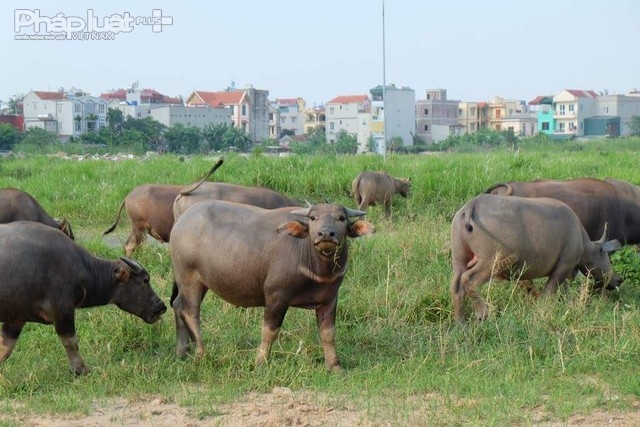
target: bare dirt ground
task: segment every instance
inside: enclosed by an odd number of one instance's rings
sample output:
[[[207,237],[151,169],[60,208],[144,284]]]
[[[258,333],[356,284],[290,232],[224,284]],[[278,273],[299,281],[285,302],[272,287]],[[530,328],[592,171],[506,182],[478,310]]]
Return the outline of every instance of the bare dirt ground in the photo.
[[[39,427],[78,427],[119,426],[140,427],[145,426],[170,427],[185,426],[263,426],[268,427],[287,426],[388,426],[397,424],[378,419],[371,419],[366,412],[347,402],[341,402],[339,408],[323,402],[328,400],[313,394],[304,392],[296,393],[285,387],[278,387],[268,394],[251,393],[230,404],[216,405],[202,413],[195,413],[192,409],[164,401],[158,398],[130,401],[123,399],[114,399],[95,405],[91,413],[84,416],[64,416],[20,415],[18,407],[13,414],[0,414],[0,423],[6,422],[20,426]],[[544,408],[538,408],[532,416],[534,422],[530,425],[549,427],[574,426],[609,426],[628,427],[640,425],[640,401],[633,405],[638,411],[621,413],[617,412],[596,411],[588,415],[576,415],[565,421],[540,421],[545,419]],[[428,419],[433,407],[423,403],[434,396],[425,396],[411,401],[416,410],[407,425],[421,424],[429,425]],[[418,402],[423,402],[422,411]]]

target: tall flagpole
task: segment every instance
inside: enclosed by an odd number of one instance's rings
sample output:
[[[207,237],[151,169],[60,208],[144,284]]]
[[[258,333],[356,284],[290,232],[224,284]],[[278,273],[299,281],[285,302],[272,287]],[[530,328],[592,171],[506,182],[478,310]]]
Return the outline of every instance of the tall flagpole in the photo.
[[[383,87],[382,91],[383,97],[383,139],[382,143],[383,159],[386,160],[387,143],[386,138],[387,117],[386,116],[386,59],[385,26],[384,0],[382,0],[382,59],[383,81]]]

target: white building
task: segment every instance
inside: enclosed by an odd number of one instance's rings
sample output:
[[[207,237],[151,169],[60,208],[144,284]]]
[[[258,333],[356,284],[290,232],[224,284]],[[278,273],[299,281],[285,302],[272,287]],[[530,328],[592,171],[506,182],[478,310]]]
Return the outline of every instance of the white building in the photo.
[[[172,105],[182,106],[184,102],[178,97],[172,97],[164,95],[153,89],[138,89],[137,84],[133,84],[131,88],[114,90],[102,93],[99,97],[108,101],[108,108],[118,109],[122,112],[125,119],[128,115],[133,118],[142,119],[151,116],[151,110],[155,108]]]
[[[326,120],[326,137],[327,143],[335,143],[341,131],[356,136],[358,144],[359,151],[364,151],[368,144],[371,133],[370,125],[371,117],[371,101],[367,95],[347,95],[336,97],[327,103],[325,108]]]
[[[150,116],[159,122],[168,127],[179,124],[196,127],[202,129],[207,125],[232,124],[230,109],[221,107],[215,108],[207,106],[192,107],[180,105],[167,105],[165,106],[159,106],[150,110]]]
[[[287,130],[292,131],[294,135],[300,135],[304,134],[304,119],[305,103],[303,98],[299,97],[298,98],[278,99],[271,102],[271,106],[277,109],[277,119],[278,123],[274,127],[279,131],[275,138],[279,138],[282,131]]]
[[[85,133],[99,130],[107,125],[107,118],[108,106],[105,100],[92,96],[80,91],[57,92],[41,91],[31,91],[23,99],[25,125],[25,129],[32,127],[39,127],[54,133],[64,138],[72,136],[79,136]]]
[[[416,110],[415,91],[407,87],[397,87],[394,85],[387,86],[384,91],[380,85],[370,90],[372,97],[371,135],[373,135],[375,151],[382,155],[385,146],[388,149],[393,140],[401,139],[403,147],[412,146],[416,127]],[[386,141],[386,145],[382,145],[383,137]],[[384,98],[386,95],[386,103]]]
[[[563,134],[579,136],[584,136],[584,119],[589,117],[596,116],[597,109],[596,100],[597,94],[592,90],[571,90],[567,89],[562,91],[557,95],[553,97],[554,113],[553,117],[555,122],[554,135]]]

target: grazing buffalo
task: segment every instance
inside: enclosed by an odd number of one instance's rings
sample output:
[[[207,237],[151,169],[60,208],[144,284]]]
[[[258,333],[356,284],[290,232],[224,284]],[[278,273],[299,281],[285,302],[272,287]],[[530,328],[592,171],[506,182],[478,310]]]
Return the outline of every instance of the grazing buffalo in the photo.
[[[129,259],[108,260],[95,257],[59,231],[35,222],[21,221],[0,226],[0,271],[4,272],[0,286],[0,322],[2,326],[0,337],[0,363],[9,357],[26,322],[53,324],[67,354],[71,371],[75,374],[83,374],[89,371],[78,351],[78,342],[75,326],[75,309],[105,305],[112,303],[124,310],[141,318],[148,323],[155,323],[165,311],[166,307],[150,286],[148,273],[140,265]]]
[[[266,209],[272,209],[284,207],[301,207],[300,203],[282,194],[267,188],[246,186],[228,183],[216,182],[205,182],[196,188],[182,190],[175,200],[173,207],[173,215],[176,220],[189,208],[198,203],[207,200],[221,200],[254,206]]]
[[[184,187],[179,185],[167,185],[145,184],[136,187],[127,195],[121,204],[116,220],[103,234],[105,235],[113,231],[119,222],[122,211],[125,207],[131,223],[131,231],[125,243],[125,256],[129,257],[144,240],[146,232],[160,242],[168,242],[170,234],[174,221],[172,209],[175,198]]]
[[[492,277],[503,279],[514,278],[528,280],[541,277],[548,277],[544,291],[548,293],[556,293],[559,284],[575,276],[577,269],[585,274],[592,274],[596,281],[612,288],[619,286],[620,278],[612,272],[608,253],[621,247],[618,241],[605,241],[606,229],[599,241],[591,241],[575,213],[565,204],[555,199],[542,198],[503,197],[487,194],[480,194],[464,205],[453,217],[451,232],[453,274],[451,290],[456,320],[464,321],[463,305],[465,294],[473,299],[476,316],[481,320],[487,316],[487,306],[476,289]]]
[[[410,179],[395,178],[384,172],[376,172],[366,171],[361,173],[352,181],[352,192],[356,203],[361,210],[379,203],[384,204],[386,217],[391,216],[391,205],[392,199],[395,194],[399,194],[403,197],[407,197],[411,187]]]
[[[7,223],[17,221],[35,221],[59,229],[72,239],[74,238],[70,223],[65,219],[58,221],[52,218],[43,208],[36,199],[29,194],[21,190],[10,188],[0,189],[0,223]]]
[[[632,186],[621,181],[607,181],[591,178],[581,178],[567,181],[557,180],[516,181],[498,184],[485,191],[490,194],[531,198],[540,197],[550,197],[564,202],[575,212],[591,239],[596,240],[602,235],[605,223],[608,223],[608,234],[611,239],[615,239],[624,244],[631,244],[640,243],[640,196],[632,191]],[[627,192],[622,188],[628,188]]]
[[[211,200],[199,203],[188,210],[177,220],[171,233],[170,248],[174,274],[174,286],[171,303],[174,310],[177,333],[177,352],[180,357],[186,354],[190,341],[195,341],[198,354],[204,353],[200,324],[200,306],[206,291],[210,289],[231,304],[244,307],[265,306],[261,342],[255,362],[260,366],[268,357],[271,346],[277,336],[289,306],[315,310],[326,366],[331,371],[341,370],[335,347],[335,322],[338,291],[344,276],[348,258],[347,237],[356,238],[374,231],[372,224],[364,220],[349,221],[349,217],[362,216],[365,212],[352,210],[336,204],[319,204],[304,208],[289,207],[271,210],[223,201]]]

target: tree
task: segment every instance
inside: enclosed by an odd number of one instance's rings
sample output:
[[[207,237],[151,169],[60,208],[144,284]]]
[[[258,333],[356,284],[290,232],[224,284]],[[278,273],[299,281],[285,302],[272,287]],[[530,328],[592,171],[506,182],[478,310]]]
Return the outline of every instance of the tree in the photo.
[[[229,126],[225,123],[220,123],[218,124],[207,124],[202,130],[202,136],[207,143],[209,150],[218,151],[222,150],[224,146],[224,135],[226,131]]]
[[[12,150],[13,146],[20,142],[21,136],[16,128],[9,124],[0,124],[0,150]]]
[[[223,136],[224,146],[228,148],[233,147],[237,149],[242,152],[247,152],[251,146],[252,142],[247,132],[233,126],[228,126]]]
[[[356,136],[352,134],[347,133],[345,130],[341,130],[334,144],[332,144],[334,150],[336,154],[354,154],[357,152],[358,144]]]
[[[7,103],[7,105],[10,114],[17,115],[18,113],[18,104],[24,100],[25,96],[25,94],[16,94],[12,97],[11,97]]]
[[[633,116],[632,115],[631,120],[628,124],[630,128],[630,135],[633,136],[640,136],[640,116]]]
[[[142,119],[138,119],[128,116],[124,123],[124,130],[136,130],[142,133],[145,137],[145,144],[147,149],[156,149],[160,147],[164,141],[163,134],[167,128],[165,125],[150,117],[146,117]]]
[[[167,129],[164,133],[164,139],[170,152],[181,154],[191,154],[199,152],[202,138],[202,136],[199,128],[191,126],[186,126],[179,123]]]
[[[107,113],[107,117],[108,127],[114,132],[119,135],[123,132],[124,128],[124,116],[123,112],[119,109],[109,108]]]

